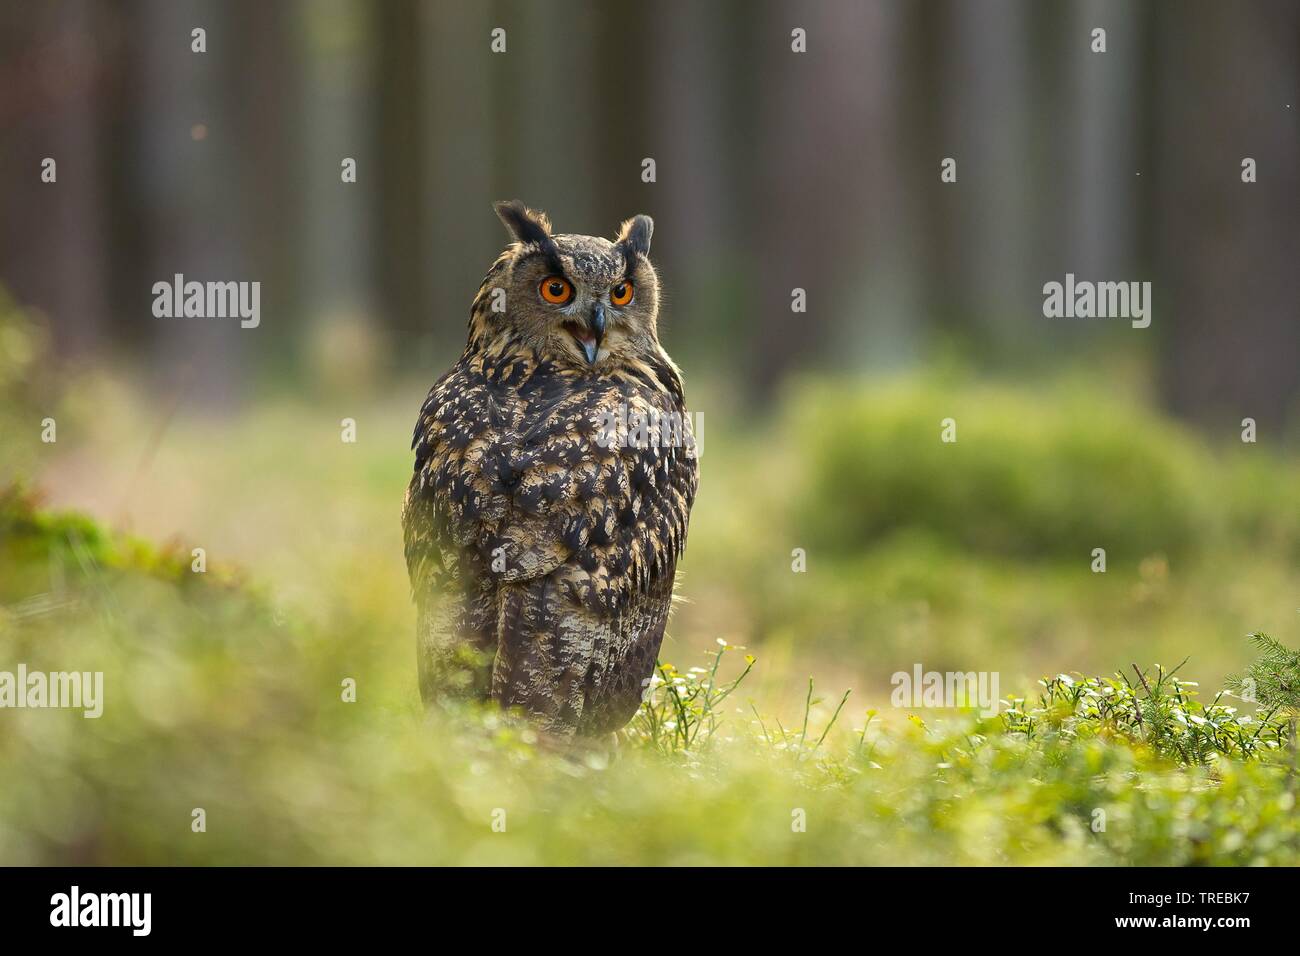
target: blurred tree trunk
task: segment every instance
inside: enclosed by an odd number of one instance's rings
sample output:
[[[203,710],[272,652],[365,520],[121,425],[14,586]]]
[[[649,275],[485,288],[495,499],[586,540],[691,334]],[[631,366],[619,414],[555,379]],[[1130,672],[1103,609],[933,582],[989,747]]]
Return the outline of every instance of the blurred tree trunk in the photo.
[[[505,245],[505,232],[490,208],[492,198],[515,198],[495,195],[496,161],[501,132],[492,120],[495,107],[494,93],[504,61],[489,52],[490,29],[500,24],[490,4],[432,4],[422,9],[421,28],[429,53],[424,62],[421,82],[426,95],[420,119],[428,158],[427,223],[429,248],[437,251],[421,267],[429,290],[430,314],[415,316],[415,324],[401,326],[401,339],[427,376],[437,375],[451,365],[464,347],[471,298],[489,265],[491,251]],[[472,48],[465,38],[471,38],[482,46]]]
[[[238,151],[229,168],[232,239],[241,257],[239,278],[261,281],[261,310],[266,323],[257,330],[258,339],[243,343],[261,361],[298,352],[303,330],[305,238],[301,229],[303,199],[311,168],[331,161],[327,152],[311,153],[304,149],[302,20],[293,4],[260,0],[223,0],[221,7],[228,36],[217,51],[220,91],[232,124],[231,147]]]
[[[1060,280],[1066,270],[1089,280],[1136,280],[1149,263],[1136,263],[1140,190],[1143,186],[1136,134],[1139,111],[1148,106],[1139,93],[1142,87],[1139,58],[1143,56],[1143,30],[1133,7],[1095,0],[1074,3],[1069,16],[1058,20],[1067,31],[1062,59],[1068,72],[1062,99],[1072,120],[1060,154],[1052,158],[1066,171],[1062,223],[1068,230],[1061,247],[1064,268],[1052,272],[1051,277]],[[1108,47],[1104,55],[1091,51],[1091,31],[1099,26],[1107,30]]]
[[[135,325],[151,329],[155,344],[154,371],[174,393],[183,394],[190,403],[213,409],[234,406],[243,392],[244,356],[264,329],[244,330],[236,319],[153,318],[152,284],[182,273],[187,281],[267,281],[250,273],[252,259],[241,246],[242,185],[239,174],[246,153],[258,147],[238,124],[238,104],[223,75],[223,60],[238,61],[244,40],[234,29],[232,7],[215,1],[172,3],[155,1],[136,7],[141,19],[131,28],[140,41],[131,55],[140,68],[134,75],[138,153],[125,159],[148,188],[135,188],[133,208],[126,212],[139,217],[143,247],[134,267],[124,264],[134,277],[123,307]],[[207,30],[207,53],[191,52],[191,31],[198,26]],[[262,320],[270,321],[263,302]]]
[[[425,144],[419,134],[423,92],[422,73],[424,38],[419,4],[414,0],[395,0],[370,5],[375,19],[376,100],[373,131],[377,146],[375,168],[369,174],[378,178],[377,238],[381,252],[377,258],[379,295],[388,326],[410,330],[429,317],[430,310],[424,278],[432,253],[426,245],[423,201]]]
[[[368,120],[372,88],[371,28],[373,24],[366,0],[314,0],[300,5],[298,19],[292,28],[303,57],[301,138],[292,159],[300,166],[304,186],[297,242],[302,248],[302,314],[305,329],[312,333],[333,322],[370,322],[375,303],[371,284],[378,267],[371,210],[376,208],[381,187],[377,152]],[[342,163],[347,157],[357,161],[357,180],[344,184]]]
[[[98,191],[102,147],[100,121],[116,37],[93,0],[66,0],[58,3],[6,7],[0,16],[0,157],[5,158],[0,173],[5,185],[0,202],[0,282],[7,283],[20,304],[37,308],[50,316],[58,352],[64,358],[93,351],[109,338],[109,295],[102,253],[107,240]],[[47,157],[56,161],[57,182],[42,182],[42,163]]]
[[[1035,158],[1029,135],[1033,122],[1027,6],[1018,0],[988,0],[980,4],[953,3],[947,25],[950,54],[947,66],[946,124],[952,140],[952,156],[958,159],[958,183],[965,183],[957,225],[961,265],[959,286],[965,298],[965,313],[1001,348],[1016,348],[1024,339],[1025,305],[1039,300],[1028,292],[1042,286],[1033,267]],[[936,161],[933,182],[939,183]]]
[[[775,398],[774,383],[814,357],[845,355],[843,336],[854,336],[885,314],[868,299],[875,289],[867,279],[888,277],[885,255],[894,225],[894,192],[887,179],[894,145],[889,109],[894,79],[890,47],[898,31],[899,6],[891,4],[817,4],[796,8],[775,4],[764,7],[766,27],[756,39],[751,70],[762,106],[759,137],[747,156],[758,168],[754,209],[755,284],[759,291],[754,325],[746,337],[751,349],[749,385],[755,398]],[[806,30],[807,53],[793,53],[791,31],[797,27]],[[807,313],[792,313],[792,289],[807,291]]]
[[[1300,158],[1297,154],[1297,36],[1300,31],[1300,6],[1286,1],[1251,4],[1249,17],[1237,8],[1202,0],[1162,7],[1159,136],[1160,186],[1156,197],[1161,281],[1155,285],[1153,329],[1162,335],[1163,389],[1168,404],[1176,411],[1234,435],[1243,417],[1257,419],[1261,442],[1280,432],[1288,415],[1294,419],[1300,387],[1300,248],[1297,243]],[[1258,183],[1243,183],[1241,162],[1247,156],[1258,162]]]

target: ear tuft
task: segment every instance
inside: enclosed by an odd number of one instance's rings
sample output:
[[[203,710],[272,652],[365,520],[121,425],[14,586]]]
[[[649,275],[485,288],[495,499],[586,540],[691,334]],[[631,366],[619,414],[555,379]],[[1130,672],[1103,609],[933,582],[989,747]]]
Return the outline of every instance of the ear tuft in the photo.
[[[513,237],[522,244],[547,244],[550,240],[550,223],[544,213],[532,210],[519,200],[494,202],[494,209]]]
[[[637,215],[622,224],[617,242],[629,250],[634,255],[639,254],[648,256],[654,227],[653,220],[647,215]]]

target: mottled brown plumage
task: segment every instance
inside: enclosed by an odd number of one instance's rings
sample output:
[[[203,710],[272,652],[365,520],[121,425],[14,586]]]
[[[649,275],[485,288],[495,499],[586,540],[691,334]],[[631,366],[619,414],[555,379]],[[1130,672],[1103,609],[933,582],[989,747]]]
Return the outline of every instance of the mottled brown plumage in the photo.
[[[642,215],[625,223],[617,240],[552,234],[545,217],[515,202],[496,206],[516,240],[489,269],[472,306],[467,347],[457,364],[434,385],[420,412],[414,435],[415,467],[403,510],[407,562],[417,609],[421,692],[427,703],[452,694],[488,698],[526,712],[553,733],[594,735],[616,730],[632,717],[660,650],[697,481],[697,468],[679,371],[657,341],[658,279],[648,257],[653,223]]]

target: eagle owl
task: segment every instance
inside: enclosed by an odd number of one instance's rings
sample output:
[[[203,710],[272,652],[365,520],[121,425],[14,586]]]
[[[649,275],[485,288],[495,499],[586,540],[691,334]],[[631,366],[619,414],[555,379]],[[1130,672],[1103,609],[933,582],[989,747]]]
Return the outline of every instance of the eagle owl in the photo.
[[[649,255],[653,221],[642,214],[624,223],[616,240],[553,233],[546,217],[516,201],[494,207],[514,239],[488,271],[472,304],[466,347],[458,362],[432,386],[414,430],[415,464],[403,507],[405,553],[417,611],[417,643],[421,693],[427,704],[443,696],[470,696],[518,708],[555,734],[593,736],[620,729],[634,714],[657,661],[697,483],[697,463],[679,370],[658,342],[659,283]]]

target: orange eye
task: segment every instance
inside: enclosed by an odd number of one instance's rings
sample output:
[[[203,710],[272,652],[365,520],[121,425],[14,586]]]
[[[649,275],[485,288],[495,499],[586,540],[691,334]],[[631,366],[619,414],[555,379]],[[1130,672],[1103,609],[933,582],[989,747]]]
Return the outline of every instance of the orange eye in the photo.
[[[545,301],[556,305],[564,304],[572,299],[574,290],[571,284],[563,278],[558,276],[551,276],[542,280],[539,286],[539,293]]]
[[[620,306],[624,306],[628,304],[632,301],[634,293],[633,285],[631,281],[623,281],[612,287],[610,295],[610,300],[613,305]]]

